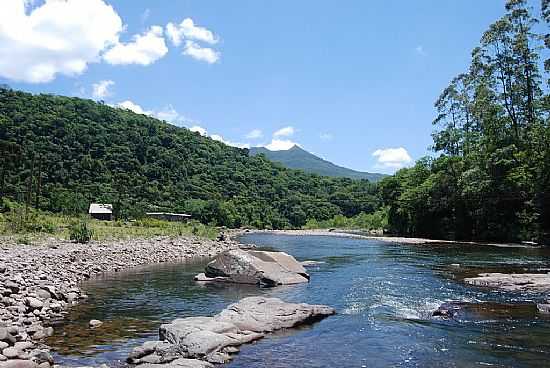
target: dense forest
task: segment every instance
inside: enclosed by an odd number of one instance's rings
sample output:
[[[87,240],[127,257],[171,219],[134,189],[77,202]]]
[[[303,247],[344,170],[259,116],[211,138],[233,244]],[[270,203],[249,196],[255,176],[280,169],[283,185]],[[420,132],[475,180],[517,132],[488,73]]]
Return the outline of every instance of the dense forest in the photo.
[[[548,57],[550,37],[547,33],[550,20],[550,0],[543,0],[539,9],[532,9],[526,0],[507,0],[504,15],[482,35],[480,45],[473,50],[470,68],[453,79],[435,103],[438,115],[434,122],[435,128],[433,148],[438,157],[419,160],[414,167],[401,170],[394,176],[383,181],[380,190],[386,205],[390,206],[389,217],[390,229],[399,234],[440,238],[488,240],[527,240],[550,241],[550,106],[549,83],[550,61]]]
[[[2,87],[0,93],[0,202],[2,197],[51,212],[73,214],[85,213],[90,202],[113,203],[117,218],[139,218],[145,211],[167,211],[186,212],[205,223],[228,227],[251,226],[262,228],[302,227],[308,219],[326,220],[336,215],[353,216],[363,212],[371,212],[380,206],[380,200],[375,187],[367,181],[355,181],[343,178],[328,178],[287,169],[269,161],[263,156],[249,157],[248,151],[227,146],[190,131],[153,118],[88,100],[50,95],[34,95]]]

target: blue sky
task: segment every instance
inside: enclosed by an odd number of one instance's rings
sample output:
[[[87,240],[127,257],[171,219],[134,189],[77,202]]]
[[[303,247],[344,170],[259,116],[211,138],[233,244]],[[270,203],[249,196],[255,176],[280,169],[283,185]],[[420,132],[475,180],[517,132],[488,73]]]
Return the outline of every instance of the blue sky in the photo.
[[[335,163],[359,170],[391,173],[398,167],[407,164],[407,154],[413,161],[430,152],[434,100],[453,77],[467,68],[471,49],[476,46],[483,31],[504,13],[502,0],[328,1],[224,1],[202,0],[159,1],[133,0],[1,0],[0,8],[0,81],[18,89],[100,99],[112,105],[121,104],[170,120],[177,124],[206,130],[209,135],[233,144],[281,148],[293,142]]]

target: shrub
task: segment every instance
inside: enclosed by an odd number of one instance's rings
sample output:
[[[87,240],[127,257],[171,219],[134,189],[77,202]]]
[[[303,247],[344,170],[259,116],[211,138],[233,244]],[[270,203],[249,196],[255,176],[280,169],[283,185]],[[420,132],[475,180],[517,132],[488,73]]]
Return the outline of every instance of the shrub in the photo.
[[[83,218],[77,222],[73,223],[70,227],[69,232],[70,230],[70,240],[79,243],[84,244],[90,242],[93,236],[93,229],[89,225],[87,219]]]

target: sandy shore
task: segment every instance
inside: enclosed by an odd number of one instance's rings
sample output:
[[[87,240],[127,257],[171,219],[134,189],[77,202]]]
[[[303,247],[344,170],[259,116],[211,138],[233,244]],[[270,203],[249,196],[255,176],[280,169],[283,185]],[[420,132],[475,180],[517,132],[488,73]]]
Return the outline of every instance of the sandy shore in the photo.
[[[165,237],[159,237],[151,239],[140,239],[106,242],[93,242],[85,245],[51,239],[41,241],[39,245],[19,245],[3,239],[0,244],[0,368],[49,368],[53,363],[47,347],[40,342],[54,332],[48,325],[48,321],[63,317],[69,307],[86,298],[79,286],[82,281],[107,272],[117,272],[144,265],[168,262],[181,262],[197,257],[212,257],[225,250],[239,246],[233,241],[215,241],[192,237],[171,238]]]
[[[440,244],[458,244],[499,247],[506,248],[540,248],[541,246],[530,244],[506,243],[473,242],[442,240],[421,238],[401,237],[387,236],[367,235],[350,230],[344,230],[338,229],[334,230],[322,229],[316,229],[314,230],[236,230],[231,232],[231,237],[235,238],[242,235],[253,233],[260,233],[284,235],[303,236],[326,236],[376,240],[389,243],[415,245]]]

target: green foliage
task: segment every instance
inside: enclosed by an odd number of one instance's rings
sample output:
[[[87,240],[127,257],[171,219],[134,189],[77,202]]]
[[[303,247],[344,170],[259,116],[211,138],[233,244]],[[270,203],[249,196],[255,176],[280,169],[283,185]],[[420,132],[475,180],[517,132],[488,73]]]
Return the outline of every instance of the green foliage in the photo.
[[[83,217],[76,221],[72,224],[69,229],[69,239],[77,243],[85,244],[91,241],[94,233],[92,228],[90,227],[88,219]]]
[[[338,215],[328,220],[320,221],[313,219],[308,220],[304,228],[307,229],[331,229],[329,228],[361,230],[372,231],[385,231],[388,227],[388,208],[382,208],[373,213],[363,213],[351,218],[346,217],[342,215]]]
[[[113,203],[114,217],[119,220],[138,219],[147,211],[187,212],[204,224],[232,227],[248,226],[262,228],[302,227],[308,219],[326,220],[338,215],[353,216],[363,212],[371,212],[379,207],[380,199],[374,185],[365,180],[358,181],[342,178],[329,178],[284,168],[261,157],[249,157],[247,150],[230,147],[192,132],[146,116],[87,100],[42,94],[36,95],[0,88],[0,155],[9,159],[0,161],[0,198],[7,198],[48,211],[73,216],[85,213],[90,203]]]
[[[50,214],[20,205],[14,202],[4,199],[1,207],[2,209],[0,215],[0,234],[17,234],[42,233],[53,234],[58,230],[58,226]]]
[[[420,160],[414,167],[399,171],[394,177],[384,179],[380,184],[380,194],[388,209],[390,231],[404,235],[467,240],[491,240],[502,241],[537,240],[542,242],[550,240],[550,110],[548,90],[544,85],[550,68],[541,73],[539,69],[541,54],[550,43],[542,44],[543,37],[535,33],[537,21],[525,0],[507,0],[506,14],[484,33],[480,46],[473,50],[471,68],[454,79],[435,103],[438,115],[433,124],[438,128],[434,135],[434,151],[441,153],[437,158]],[[550,21],[547,1],[543,1],[544,21]]]

